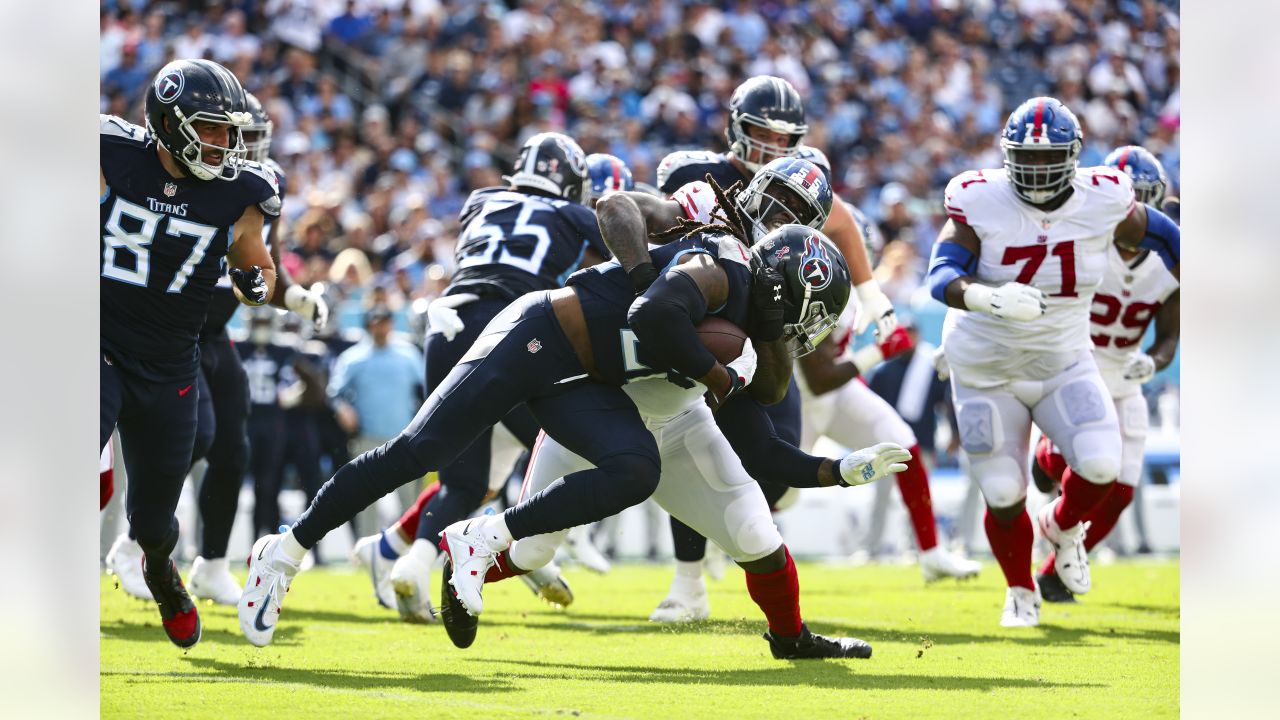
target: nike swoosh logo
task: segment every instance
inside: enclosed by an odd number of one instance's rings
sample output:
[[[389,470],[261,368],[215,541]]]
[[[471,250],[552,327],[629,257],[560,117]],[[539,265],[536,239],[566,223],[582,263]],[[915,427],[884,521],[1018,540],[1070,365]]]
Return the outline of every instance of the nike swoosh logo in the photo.
[[[472,523],[468,523],[468,524],[464,526],[464,530],[462,534],[464,535],[464,536],[469,534],[469,530]]]
[[[262,560],[264,555],[267,544],[268,543],[264,543],[261,549],[257,558],[257,559]]]
[[[263,601],[255,617],[254,628],[260,632],[266,632],[272,629],[273,626],[268,626],[263,623],[263,616],[269,607],[271,600],[271,593],[268,592]]]
[[[190,384],[184,388],[179,390],[178,393],[180,397],[185,395],[193,386],[193,384]]]

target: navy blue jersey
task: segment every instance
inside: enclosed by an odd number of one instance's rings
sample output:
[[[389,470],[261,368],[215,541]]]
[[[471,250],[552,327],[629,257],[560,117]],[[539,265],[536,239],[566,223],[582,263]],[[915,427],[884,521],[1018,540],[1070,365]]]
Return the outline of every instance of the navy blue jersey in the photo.
[[[217,281],[224,273],[224,256],[234,239],[233,226],[248,207],[277,199],[275,180],[260,164],[249,164],[235,181],[173,178],[160,163],[155,140],[142,128],[115,117],[102,115],[100,138],[100,166],[108,186],[100,201],[101,230],[100,333],[102,347],[115,363],[152,382],[194,378],[198,363],[197,341]]]
[[[512,300],[529,292],[559,288],[580,265],[586,250],[589,246],[606,258],[610,256],[601,236],[594,212],[581,204],[502,188],[486,188],[472,193],[459,216],[463,229],[458,241],[455,259],[457,268],[446,294],[467,292],[498,295]]]
[[[200,336],[201,341],[226,338],[226,326],[241,304],[233,293],[230,277],[224,273],[217,282]],[[275,201],[268,201],[258,205],[264,214],[263,240],[270,251],[270,234],[272,225],[278,221],[283,205]],[[286,191],[286,179],[284,171],[274,160],[269,159],[262,164],[276,176],[279,191],[277,198],[283,198]],[[280,269],[276,269],[279,278]]]
[[[704,151],[679,151],[668,154],[662,161],[657,170],[658,189],[668,197],[685,184],[696,181],[704,181],[707,173],[725,190],[735,183],[741,181],[744,186],[751,181],[751,175],[745,174],[731,163],[729,154]]]
[[[254,413],[270,412],[279,410],[278,394],[280,390],[296,381],[297,377],[292,365],[296,352],[293,348],[278,344],[258,345],[246,342],[236,344],[236,348],[240,355],[248,380],[251,409]]]
[[[637,378],[668,375],[670,368],[662,367],[654,360],[629,328],[627,320],[628,311],[636,296],[630,279],[615,260],[578,271],[566,283],[577,288],[587,325],[597,370],[605,381],[621,384]],[[717,308],[708,308],[707,315],[723,318],[740,327],[746,327],[751,283],[748,254],[745,247],[733,237],[720,234],[700,233],[650,250],[653,265],[666,269],[692,253],[705,253],[716,259],[729,278],[729,295],[725,304]]]

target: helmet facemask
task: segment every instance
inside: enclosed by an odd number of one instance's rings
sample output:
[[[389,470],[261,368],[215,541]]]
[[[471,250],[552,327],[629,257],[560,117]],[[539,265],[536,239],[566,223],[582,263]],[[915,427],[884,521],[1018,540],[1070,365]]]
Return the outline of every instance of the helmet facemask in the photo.
[[[1004,155],[1004,166],[1016,193],[1023,199],[1033,204],[1041,204],[1049,202],[1060,195],[1069,187],[1075,176],[1077,162],[1081,149],[1081,143],[1077,140],[1067,143],[1017,143],[1001,138],[1001,145]]]
[[[1135,180],[1133,184],[1137,202],[1153,206],[1158,206],[1162,201],[1166,193],[1166,185],[1163,180],[1145,181]]]
[[[784,325],[783,341],[791,358],[798,358],[811,353],[832,331],[838,323],[839,314],[826,311],[825,303],[819,300],[811,300],[812,290],[807,288],[803,303],[800,309],[798,322]]]
[[[749,115],[742,115],[730,121],[729,137],[731,153],[753,173],[757,172],[769,162],[780,157],[790,157],[796,155],[798,148],[808,129],[807,124],[798,125],[783,121],[774,121]],[[790,137],[787,145],[777,145],[752,138],[746,131],[746,125],[760,127],[773,132],[786,134]],[[752,161],[753,155],[757,161]]]
[[[826,215],[820,206],[808,201],[806,195],[789,186],[783,177],[768,172],[757,175],[735,200],[740,210],[750,223],[753,243],[757,242],[771,231],[785,224],[796,224],[818,229],[826,223]],[[783,215],[782,222],[769,222],[774,215]]]
[[[242,131],[251,125],[251,116],[246,112],[227,112],[218,114],[201,111],[188,116],[176,105],[171,110],[179,122],[176,134],[188,142],[181,148],[165,148],[197,178],[203,180],[219,179],[228,181],[237,179],[247,154]],[[229,143],[226,147],[203,141],[193,126],[194,122],[207,122],[228,126]],[[222,158],[217,164],[206,163],[203,156],[206,151],[221,152]]]
[[[242,137],[246,150],[246,159],[256,162],[263,162],[268,159],[273,135],[273,122],[268,119],[264,121],[253,121],[249,126],[242,129]]]

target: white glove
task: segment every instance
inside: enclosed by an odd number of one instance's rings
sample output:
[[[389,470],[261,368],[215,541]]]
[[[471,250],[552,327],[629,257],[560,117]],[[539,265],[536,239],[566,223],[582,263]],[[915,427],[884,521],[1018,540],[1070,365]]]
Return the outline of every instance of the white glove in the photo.
[[[872,279],[854,286],[860,305],[859,311],[856,316],[855,334],[862,334],[873,320],[876,324],[876,335],[881,340],[887,338],[899,324],[894,308],[888,297],[884,294],[876,280]]]
[[[932,360],[938,378],[943,381],[949,380],[950,376],[950,370],[949,363],[945,355],[943,347],[938,347],[933,354]]]
[[[749,337],[744,343],[740,356],[725,366],[743,380],[742,387],[750,384],[757,369],[758,357]]]
[[[452,341],[456,335],[462,331],[465,326],[454,308],[477,299],[477,295],[468,292],[440,297],[428,304],[427,311],[430,331],[437,331],[444,335],[446,341]]]
[[[905,471],[907,467],[905,463],[911,459],[911,453],[897,444],[886,442],[848,454],[839,461],[839,479],[842,486],[848,487],[867,484],[894,473]]]
[[[1152,379],[1156,371],[1154,359],[1142,351],[1137,351],[1130,355],[1124,368],[1123,379],[1140,384],[1144,384]]]
[[[1033,320],[1043,315],[1047,307],[1043,293],[1037,288],[1017,282],[1008,282],[998,287],[993,287],[971,282],[964,293],[965,306],[970,310],[986,312],[1001,319],[1025,321]]]
[[[313,289],[309,290],[297,285],[291,285],[286,289],[284,300],[286,308],[311,321],[316,329],[323,328],[327,322],[329,308],[321,293]]]

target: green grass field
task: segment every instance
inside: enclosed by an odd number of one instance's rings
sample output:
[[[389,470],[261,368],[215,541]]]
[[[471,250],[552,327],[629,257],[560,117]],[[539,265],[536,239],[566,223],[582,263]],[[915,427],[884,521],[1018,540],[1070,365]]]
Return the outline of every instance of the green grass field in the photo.
[[[1176,560],[1095,567],[1093,593],[1076,606],[1046,605],[1039,629],[1007,630],[997,625],[1004,593],[998,569],[990,562],[978,581],[923,586],[916,567],[835,567],[800,564],[804,616],[815,632],[853,634],[874,644],[872,660],[782,662],[772,659],[760,634],[765,626],[736,571],[711,586],[713,621],[674,628],[647,623],[647,614],[666,591],[670,570],[665,566],[629,565],[601,578],[576,569],[567,574],[578,600],[566,613],[541,604],[518,580],[488,586],[479,637],[472,649],[457,651],[439,626],[408,626],[374,603],[366,576],[349,571],[316,570],[301,575],[292,588],[272,647],[255,649],[240,636],[234,609],[202,604],[203,641],[187,654],[167,643],[152,605],[126,597],[108,576],[101,583],[101,711],[103,717],[367,718],[654,717],[1030,718],[1177,717],[1179,710],[1179,568]]]

